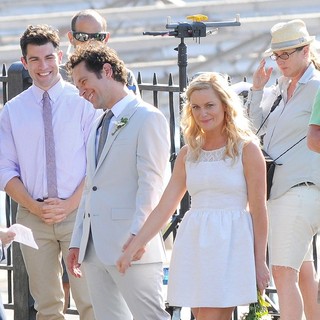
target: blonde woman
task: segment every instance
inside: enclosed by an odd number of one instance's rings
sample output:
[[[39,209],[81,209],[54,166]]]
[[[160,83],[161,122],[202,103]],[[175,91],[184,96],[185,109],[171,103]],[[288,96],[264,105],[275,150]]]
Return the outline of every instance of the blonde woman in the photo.
[[[123,273],[130,267],[132,261],[140,259],[144,251],[149,249],[147,243],[161,228],[173,213],[187,190],[191,196],[191,207],[180,224],[174,245],[170,267],[168,297],[170,305],[190,307],[197,320],[229,320],[235,306],[255,302],[257,297],[257,287],[261,292],[269,285],[269,273],[266,262],[267,225],[265,173],[264,160],[256,138],[250,129],[248,122],[243,113],[240,101],[224,79],[216,73],[204,73],[192,80],[185,93],[185,104],[182,117],[182,127],[186,144],[181,150],[177,158],[171,179],[158,205],[151,214],[141,230],[126,248],[117,263],[118,270]]]

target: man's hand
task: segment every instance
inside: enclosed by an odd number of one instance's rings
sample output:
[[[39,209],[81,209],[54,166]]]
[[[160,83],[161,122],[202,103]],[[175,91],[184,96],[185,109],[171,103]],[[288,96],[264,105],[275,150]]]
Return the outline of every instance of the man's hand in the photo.
[[[11,243],[14,239],[16,235],[14,232],[10,231],[9,232],[7,228],[3,228],[5,229],[0,229],[0,239],[2,243],[4,246]]]
[[[77,278],[78,278],[82,277],[82,273],[80,269],[81,264],[78,263],[79,252],[79,248],[71,248],[70,250],[69,248],[69,253],[67,257],[67,267],[70,273]]]
[[[36,202],[35,206],[30,211],[36,215],[45,223],[49,225],[55,224],[61,222],[66,219],[69,214],[73,211],[69,204],[68,198],[67,200],[63,200],[58,198],[49,198],[47,199],[46,199],[42,202]]]

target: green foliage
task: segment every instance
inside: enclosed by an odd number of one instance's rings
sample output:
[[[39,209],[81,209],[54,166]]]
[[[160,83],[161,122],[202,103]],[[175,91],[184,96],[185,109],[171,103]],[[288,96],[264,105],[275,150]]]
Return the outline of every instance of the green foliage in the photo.
[[[260,292],[259,290],[258,293],[258,302],[254,303],[251,303],[249,306],[249,312],[245,314],[241,317],[241,320],[259,320],[263,319],[263,316],[268,315],[268,307],[271,305],[266,301],[265,301]]]

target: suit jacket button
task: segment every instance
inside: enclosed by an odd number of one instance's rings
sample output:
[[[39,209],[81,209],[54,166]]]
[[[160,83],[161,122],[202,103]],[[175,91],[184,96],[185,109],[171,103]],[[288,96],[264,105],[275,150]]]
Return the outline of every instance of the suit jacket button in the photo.
[[[96,191],[97,189],[96,185],[95,187],[94,185],[92,188],[93,191]]]

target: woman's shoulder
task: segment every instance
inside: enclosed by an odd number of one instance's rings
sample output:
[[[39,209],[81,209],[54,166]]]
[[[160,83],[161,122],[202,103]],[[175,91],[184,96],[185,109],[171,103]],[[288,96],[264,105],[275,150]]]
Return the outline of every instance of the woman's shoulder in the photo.
[[[250,161],[248,162],[256,161],[257,159],[261,159],[264,162],[263,158],[264,159],[261,149],[260,145],[254,141],[248,141],[243,144],[243,150],[242,155],[243,161]]]
[[[185,163],[189,155],[189,148],[191,148],[187,145],[183,145],[185,146],[182,146],[177,156],[177,157],[176,161],[180,162]]]
[[[257,152],[257,151],[261,152],[261,148],[259,144],[255,141],[254,140],[250,140],[248,141],[244,141],[240,144],[242,144],[242,148],[243,152]]]
[[[179,156],[183,157],[184,159],[188,153],[189,149],[189,146],[188,145],[184,145],[184,147],[183,145],[179,152]]]

